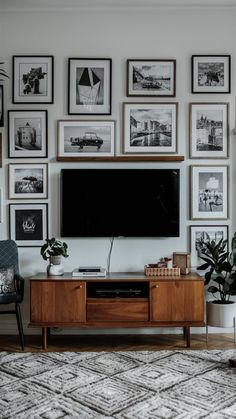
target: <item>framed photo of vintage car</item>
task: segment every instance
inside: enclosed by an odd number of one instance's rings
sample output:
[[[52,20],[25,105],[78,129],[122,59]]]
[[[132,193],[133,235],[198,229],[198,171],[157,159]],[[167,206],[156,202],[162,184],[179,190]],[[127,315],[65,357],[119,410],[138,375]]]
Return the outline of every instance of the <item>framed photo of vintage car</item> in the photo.
[[[48,236],[48,204],[43,204],[39,203],[29,204],[21,203],[19,204],[9,204],[10,235],[10,239],[14,240],[18,247],[41,247],[44,243]]]
[[[8,110],[8,134],[9,154],[9,158],[36,158],[47,157],[47,110]]]
[[[111,105],[112,69],[112,60],[108,58],[101,59],[83,58],[69,58],[68,63],[68,114],[99,115],[111,115]]]
[[[45,103],[53,103],[54,99],[54,57],[50,55],[49,56],[43,55],[17,55],[13,57],[13,97],[12,99],[13,103],[19,103],[23,104],[28,103],[40,104]]]
[[[58,122],[58,151],[59,157],[71,157],[69,158],[77,157],[95,157],[114,156],[115,132],[115,121],[91,121],[87,120],[81,121],[63,120]]]
[[[21,164],[9,164],[9,199],[40,199],[47,198],[48,184],[48,167],[47,163],[39,164],[34,163],[32,164],[25,163]]]
[[[158,97],[163,97],[167,96],[172,97],[176,95],[176,60],[157,59],[152,60],[138,59],[127,60],[127,96],[135,96]]]
[[[231,55],[192,55],[192,93],[199,93],[197,94],[206,93],[230,93],[231,89]]]

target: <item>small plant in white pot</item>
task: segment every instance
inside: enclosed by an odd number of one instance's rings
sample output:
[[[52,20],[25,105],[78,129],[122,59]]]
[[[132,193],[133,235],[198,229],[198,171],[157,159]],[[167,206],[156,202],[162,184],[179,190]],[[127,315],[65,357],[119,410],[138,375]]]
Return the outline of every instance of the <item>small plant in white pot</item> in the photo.
[[[198,242],[198,248],[200,252],[200,256],[204,263],[196,269],[201,270],[207,270],[204,276],[205,278],[205,285],[208,286],[208,292],[212,293],[212,294],[215,299],[207,302],[207,324],[216,327],[233,327],[233,319],[236,318],[236,301],[231,297],[236,295],[236,232],[232,238],[231,247],[231,252],[226,251],[227,241],[222,239],[219,241],[211,240],[208,235],[206,240],[202,239]]]
[[[64,271],[64,270],[61,264],[61,257],[67,257],[69,256],[68,251],[68,246],[66,243],[59,240],[55,238],[50,238],[52,239],[46,239],[46,241],[41,248],[41,249],[40,253],[44,260],[49,260],[50,264],[48,265],[47,270],[48,275],[63,275]]]

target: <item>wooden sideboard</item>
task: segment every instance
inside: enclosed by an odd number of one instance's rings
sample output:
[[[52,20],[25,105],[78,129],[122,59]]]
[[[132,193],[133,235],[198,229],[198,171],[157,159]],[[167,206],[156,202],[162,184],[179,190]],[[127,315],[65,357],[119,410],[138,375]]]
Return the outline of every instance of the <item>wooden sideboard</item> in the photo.
[[[62,276],[49,276],[45,273],[40,273],[30,279],[30,320],[29,327],[42,327],[43,348],[47,350],[47,337],[50,327],[90,329],[111,328],[175,327],[183,327],[187,346],[190,347],[190,327],[204,326],[204,281],[199,275],[194,273],[178,277],[174,276],[148,277],[141,273],[113,273],[103,278],[78,278],[72,277],[71,273],[66,273]]]

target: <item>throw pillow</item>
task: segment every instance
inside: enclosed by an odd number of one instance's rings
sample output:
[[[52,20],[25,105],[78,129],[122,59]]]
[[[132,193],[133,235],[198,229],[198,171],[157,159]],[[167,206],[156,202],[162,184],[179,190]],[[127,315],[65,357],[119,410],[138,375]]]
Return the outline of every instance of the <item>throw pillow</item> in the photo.
[[[14,268],[10,267],[12,268],[0,268],[0,294],[4,294],[11,293],[16,291],[15,287],[14,274]]]

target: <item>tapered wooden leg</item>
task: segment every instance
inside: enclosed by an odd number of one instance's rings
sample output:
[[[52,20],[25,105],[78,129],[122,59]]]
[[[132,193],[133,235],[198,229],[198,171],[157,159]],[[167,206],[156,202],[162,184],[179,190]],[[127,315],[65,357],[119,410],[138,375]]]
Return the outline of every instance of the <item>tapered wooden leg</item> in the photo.
[[[24,352],[24,338],[22,322],[20,306],[17,302],[15,306],[16,311],[16,315],[18,330],[20,338],[21,347]]]
[[[236,368],[236,357],[229,359],[229,365],[232,367]]]
[[[186,345],[188,347],[190,347],[190,327],[186,326],[188,327],[185,327],[185,331]]]
[[[48,334],[47,329],[47,327],[43,328],[42,329],[42,346],[44,350],[47,350],[47,332]]]
[[[185,340],[186,337],[186,327],[183,327],[183,336]]]

